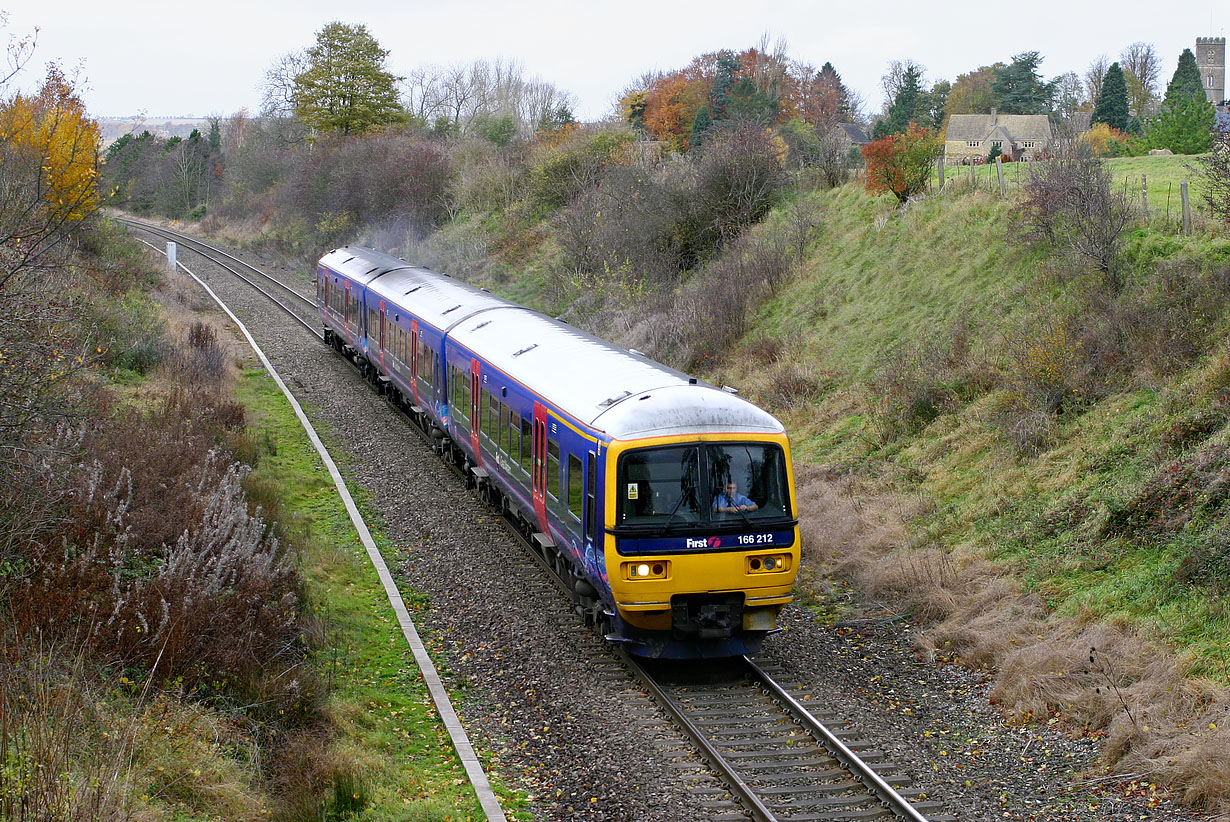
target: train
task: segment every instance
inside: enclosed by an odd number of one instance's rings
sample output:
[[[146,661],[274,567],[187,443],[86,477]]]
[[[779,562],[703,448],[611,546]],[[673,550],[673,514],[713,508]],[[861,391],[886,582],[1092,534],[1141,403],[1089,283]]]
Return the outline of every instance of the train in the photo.
[[[794,477],[786,431],[776,418],[725,387],[714,386],[545,315],[438,272],[368,248],[347,246],[325,253],[316,267],[317,307],[326,342],[353,362],[367,379],[413,417],[442,456],[454,462],[483,497],[523,531],[532,548],[570,588],[574,610],[605,637],[636,656],[677,659],[726,657],[757,652],[765,636],[778,630],[780,612],[792,599],[801,553]]]

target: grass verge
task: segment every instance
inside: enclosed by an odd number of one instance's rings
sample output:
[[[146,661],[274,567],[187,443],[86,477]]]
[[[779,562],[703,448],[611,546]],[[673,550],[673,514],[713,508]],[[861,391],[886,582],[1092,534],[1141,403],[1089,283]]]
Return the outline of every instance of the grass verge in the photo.
[[[241,377],[236,394],[249,410],[252,421],[248,432],[256,449],[254,481],[277,489],[285,520],[307,532],[307,553],[301,558],[309,599],[329,632],[317,663],[332,689],[326,708],[337,730],[331,746],[334,761],[332,810],[348,819],[422,821],[483,819],[482,813],[393,616],[380,584],[332,483],[288,403],[270,377],[261,370],[248,369]],[[494,785],[511,818],[525,818],[523,796]],[[425,598],[408,591],[403,594],[410,610],[426,607]],[[387,556],[391,546],[375,527],[372,536]]]

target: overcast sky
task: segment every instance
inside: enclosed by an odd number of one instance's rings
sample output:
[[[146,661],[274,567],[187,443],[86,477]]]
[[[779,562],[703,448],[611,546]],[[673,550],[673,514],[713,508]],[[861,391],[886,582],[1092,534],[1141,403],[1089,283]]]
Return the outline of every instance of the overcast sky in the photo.
[[[713,0],[703,3],[587,0],[526,2],[487,0],[376,0],[269,2],[250,0],[87,2],[80,0],[0,0],[9,18],[1,37],[26,35],[38,27],[38,48],[19,85],[36,88],[46,61],[58,61],[69,71],[79,66],[89,110],[95,116],[211,116],[258,109],[263,73],[281,55],[313,44],[315,32],[330,20],[364,24],[389,52],[389,67],[399,75],[424,64],[449,65],[496,58],[520,61],[527,76],[540,78],[575,96],[579,119],[597,119],[609,113],[620,90],[648,70],[680,68],[698,54],[725,48],[739,50],[756,44],[765,33],[773,41],[784,38],[790,56],[817,66],[831,61],[847,84],[862,94],[870,111],[880,107],[879,79],[891,59],[910,58],[927,67],[926,80],[947,79],[1022,51],[1037,50],[1045,57],[1040,70],[1049,78],[1070,69],[1082,74],[1092,58],[1105,53],[1113,59],[1132,41],[1153,42],[1163,63],[1162,86],[1173,73],[1179,53],[1199,36],[1225,36],[1230,19],[1230,3],[1121,0],[1098,3],[1073,0],[994,5],[970,3],[962,21],[951,11],[964,5],[882,0],[754,3]]]

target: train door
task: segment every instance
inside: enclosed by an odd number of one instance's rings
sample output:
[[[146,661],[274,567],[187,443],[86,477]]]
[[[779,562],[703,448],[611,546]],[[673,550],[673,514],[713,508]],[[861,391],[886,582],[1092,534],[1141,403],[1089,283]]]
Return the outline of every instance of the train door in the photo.
[[[583,511],[583,532],[585,540],[596,547],[598,543],[596,536],[596,481],[597,465],[595,452],[588,451],[585,480],[585,497]]]
[[[535,401],[533,411],[532,460],[532,493],[533,503],[540,530],[544,533],[548,533],[548,525],[546,509],[547,473],[547,411],[544,405]]]
[[[379,304],[379,356],[382,373],[388,374],[388,370],[385,365],[386,327],[387,320],[386,315],[386,302],[382,299]]]
[[[419,366],[419,326],[417,320],[412,320],[411,325],[411,336],[410,343],[411,347],[410,356],[410,382],[415,402],[415,405],[422,405],[419,398],[418,380]]]
[[[482,429],[481,404],[481,385],[480,381],[481,367],[479,360],[475,358],[471,360],[470,388],[471,392],[470,397],[470,417],[471,421],[470,430],[471,443],[478,465],[482,466],[480,434]]]
[[[352,303],[351,290],[351,284],[349,280],[345,280],[345,306],[344,321],[345,337],[348,343],[354,346],[355,342],[352,335],[351,326]]]

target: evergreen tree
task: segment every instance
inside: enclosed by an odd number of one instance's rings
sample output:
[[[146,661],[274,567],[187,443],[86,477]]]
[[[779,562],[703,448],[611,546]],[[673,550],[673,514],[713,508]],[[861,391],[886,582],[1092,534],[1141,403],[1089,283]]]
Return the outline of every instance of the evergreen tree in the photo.
[[[689,140],[689,150],[695,150],[701,148],[705,139],[712,127],[712,119],[709,112],[709,105],[699,107],[693,122],[692,130]]]
[[[321,131],[337,131],[343,134],[364,133],[405,118],[396,87],[399,78],[384,69],[387,53],[362,24],[353,25],[333,21],[317,32],[317,43],[308,49],[306,56],[307,68],[294,77],[293,96],[295,114],[306,124]]]
[[[818,74],[815,81],[815,85],[820,94],[821,100],[821,107],[828,110],[830,120],[848,120],[851,115],[851,100],[850,93],[833,65],[829,62],[825,62]]]
[[[1101,92],[1098,97],[1092,119],[1093,123],[1102,122],[1120,131],[1124,131],[1128,128],[1129,118],[1129,108],[1126,81],[1119,63],[1115,62],[1109,68],[1103,81]]]
[[[1150,149],[1166,148],[1177,154],[1200,154],[1210,151],[1213,145],[1216,116],[1214,107],[1202,92],[1192,95],[1176,95],[1175,99],[1165,106],[1156,118],[1150,121],[1146,136],[1146,143]]]
[[[739,59],[736,54],[728,49],[718,52],[717,59],[716,75],[709,96],[709,100],[711,111],[709,115],[711,119],[723,119],[726,115],[730,98],[740,67]]]
[[[991,84],[991,91],[995,106],[1001,113],[1030,115],[1051,113],[1056,84],[1043,82],[1037,70],[1043,59],[1038,51],[1030,51],[1014,55],[1010,64],[996,70],[994,79]]]
[[[1166,90],[1163,103],[1163,109],[1170,106],[1182,97],[1199,96],[1205,98],[1201,75],[1194,55],[1190,49],[1185,48],[1181,54],[1174,74]]]
[[[918,122],[925,125],[929,117],[926,113],[926,99],[920,85],[922,71],[920,67],[910,63],[905,69],[900,86],[889,109],[886,126],[887,134],[897,134],[905,132],[911,122]]]

